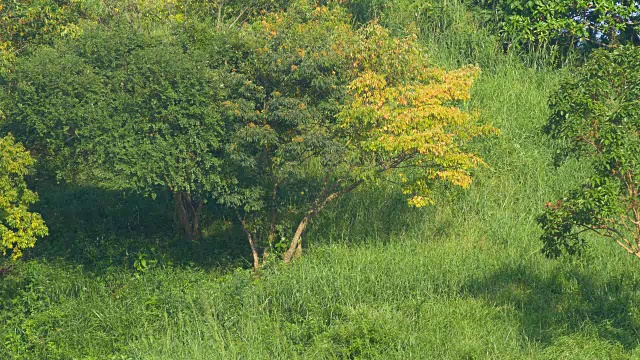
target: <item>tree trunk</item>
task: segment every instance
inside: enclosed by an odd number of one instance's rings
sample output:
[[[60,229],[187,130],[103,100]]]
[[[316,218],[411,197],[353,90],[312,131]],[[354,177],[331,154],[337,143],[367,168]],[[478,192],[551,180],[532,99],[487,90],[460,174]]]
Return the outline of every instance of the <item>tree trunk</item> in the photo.
[[[177,215],[179,227],[184,236],[185,240],[192,241],[199,239],[201,235],[199,224],[199,219],[202,208],[204,204],[203,201],[197,201],[195,206],[189,194],[184,192],[174,192],[173,197]]]
[[[253,267],[254,271],[259,269],[261,265],[260,260],[259,254],[255,239],[254,238],[251,234],[250,232],[246,232],[250,246],[252,252],[253,262]]]
[[[225,2],[224,0],[219,0],[217,6],[218,4],[218,9],[216,25],[216,30],[219,31],[221,26],[222,21],[222,17],[223,9]]]
[[[302,253],[302,237],[307,226],[313,214],[309,212],[303,219],[299,224],[297,229],[290,244],[289,248],[285,254],[284,259],[284,263],[290,263],[293,257],[299,258]]]
[[[302,253],[302,237],[310,220],[322,210],[326,207],[327,204],[343,195],[352,191],[362,184],[363,180],[359,180],[340,190],[325,197],[309,210],[298,226],[288,249],[284,257],[284,263],[290,263],[292,259],[301,257]],[[322,193],[325,193],[324,189]]]
[[[275,203],[278,189],[279,185],[276,183],[273,188],[272,194],[271,213],[270,225],[269,234],[267,239],[268,243],[266,248],[263,253],[262,260],[264,264],[267,261],[270,254],[270,250],[273,249],[274,242],[276,233],[277,213]]]
[[[242,228],[246,235],[252,252],[253,262],[253,267],[254,271],[258,270],[261,266],[259,252],[255,237],[252,234],[245,221],[238,210],[236,210],[236,214],[241,224]]]
[[[298,259],[302,256],[302,242],[301,239],[298,243],[295,254],[295,258]]]

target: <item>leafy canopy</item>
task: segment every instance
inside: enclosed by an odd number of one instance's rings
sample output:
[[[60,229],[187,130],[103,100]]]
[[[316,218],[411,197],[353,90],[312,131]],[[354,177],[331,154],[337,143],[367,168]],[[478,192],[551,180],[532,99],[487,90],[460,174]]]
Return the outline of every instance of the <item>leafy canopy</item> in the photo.
[[[553,48],[562,54],[579,47],[587,53],[596,48],[632,44],[640,44],[640,1],[620,1],[554,0],[550,1],[518,0],[475,0],[473,3],[483,9],[488,21],[497,25],[508,47],[535,51],[547,48]]]
[[[550,256],[558,256],[563,252],[576,253],[584,242],[582,235],[586,232],[596,233],[615,242],[631,254],[640,257],[640,75],[640,48],[628,46],[610,52],[602,51],[595,52],[589,62],[570,78],[566,80],[556,94],[552,97],[550,106],[552,111],[546,130],[560,145],[558,160],[574,157],[590,162],[594,172],[581,188],[573,190],[562,199],[548,205],[539,219],[544,231],[542,238],[544,245],[543,252]]]
[[[16,259],[20,257],[23,249],[33,247],[37,238],[48,235],[48,231],[40,215],[29,211],[29,206],[38,200],[37,194],[28,189],[24,177],[28,172],[34,161],[22,145],[18,144],[10,134],[0,139],[0,250],[4,256],[9,252],[12,258]]]
[[[0,102],[6,109],[7,120],[3,126],[27,146],[40,161],[40,175],[57,176],[61,180],[92,184],[109,188],[131,190],[147,195],[167,190],[180,195],[180,206],[192,211],[186,217],[197,217],[201,205],[224,187],[220,172],[222,146],[221,139],[225,132],[219,104],[228,91],[225,84],[234,74],[211,68],[210,63],[223,63],[224,59],[211,59],[197,50],[187,50],[176,36],[152,36],[126,25],[113,24],[109,27],[99,26],[88,28],[73,41],[58,41],[54,47],[44,46],[33,50],[31,54],[18,60],[14,71],[7,76],[7,85]],[[194,232],[197,219],[188,219]]]

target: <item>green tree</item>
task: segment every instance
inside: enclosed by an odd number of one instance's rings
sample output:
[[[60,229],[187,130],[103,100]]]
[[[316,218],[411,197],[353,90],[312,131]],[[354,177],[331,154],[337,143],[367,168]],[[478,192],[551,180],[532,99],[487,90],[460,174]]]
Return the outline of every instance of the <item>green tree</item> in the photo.
[[[476,0],[471,2],[484,10],[488,22],[496,24],[508,48],[522,48],[533,51],[550,48],[554,48],[564,54],[577,47],[588,53],[595,48],[616,46],[628,44],[640,44],[640,3],[636,1],[590,1],[584,0],[574,1],[564,0],[542,1],[520,0]]]
[[[553,111],[545,130],[560,144],[559,160],[573,157],[589,162],[594,172],[581,188],[572,191],[559,201],[547,204],[546,209],[539,219],[544,232],[541,238],[544,244],[543,252],[549,256],[558,256],[564,251],[574,254],[584,243],[583,233],[595,233],[612,240],[628,252],[640,258],[640,72],[640,49],[636,47],[622,47],[611,52],[596,51],[586,65],[564,82],[556,94],[552,97],[550,106]]]
[[[220,139],[224,133],[223,124],[218,107],[227,90],[224,84],[233,75],[210,69],[208,59],[197,52],[185,52],[184,47],[173,37],[150,37],[128,26],[113,26],[109,28],[100,26],[86,30],[77,40],[59,42],[54,48],[42,47],[17,62],[15,71],[9,76],[4,96],[7,112],[5,131],[11,131],[40,159],[42,175],[55,173],[59,179],[135,191],[152,196],[159,191],[170,190],[174,196],[180,227],[188,240],[199,237],[199,216],[204,203],[224,185],[219,173],[221,144]]]
[[[29,190],[24,179],[34,162],[28,153],[10,134],[0,139],[0,251],[6,256],[8,251],[13,259],[19,258],[22,254],[22,250],[33,247],[37,239],[48,234],[47,228],[40,215],[29,211],[29,206],[38,200],[37,194]]]
[[[301,255],[303,235],[310,221],[331,202],[363,185],[388,180],[400,183],[411,204],[417,206],[429,204],[433,199],[431,192],[434,184],[442,181],[465,188],[471,181],[469,170],[483,162],[464,146],[474,138],[494,132],[492,127],[479,125],[475,116],[462,108],[469,95],[469,89],[477,71],[472,68],[448,72],[430,66],[414,37],[394,38],[385,29],[374,23],[357,30],[352,27],[344,9],[334,6],[324,7],[300,0],[285,13],[270,14],[243,30],[254,50],[239,70],[247,76],[240,98],[226,102],[228,118],[235,118],[236,128],[227,147],[228,155],[226,169],[236,176],[237,182],[221,200],[236,212],[250,243],[256,269],[275,250],[280,250],[286,263]]]
[[[173,193],[180,226],[189,240],[199,237],[199,217],[204,203],[225,186],[220,174],[222,143],[225,126],[218,107],[225,95],[225,74],[209,69],[206,59],[194,54],[185,54],[181,46],[161,44],[135,52],[128,63],[118,102],[119,109],[114,115],[115,127],[103,131],[105,141],[95,149],[105,149],[109,158],[105,163],[110,164],[118,177],[140,192],[152,192],[159,187],[164,187]]]

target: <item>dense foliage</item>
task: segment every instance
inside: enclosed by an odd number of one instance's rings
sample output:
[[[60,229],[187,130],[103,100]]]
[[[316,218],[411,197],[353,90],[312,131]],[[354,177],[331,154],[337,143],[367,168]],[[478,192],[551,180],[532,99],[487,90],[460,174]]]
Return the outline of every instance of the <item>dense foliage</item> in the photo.
[[[32,0],[8,0],[0,4],[0,75],[7,70],[19,54],[27,49],[30,44],[45,43],[50,42],[59,37],[75,35],[80,29],[76,23],[82,13],[81,2],[74,1]]]
[[[631,254],[640,257],[640,138],[638,132],[640,128],[640,75],[637,70],[640,66],[640,49],[633,47],[623,47],[610,52],[598,51],[581,70],[563,83],[560,89],[552,98],[551,106],[552,114],[546,128],[547,132],[560,143],[561,149],[558,155],[562,158],[575,157],[591,165],[593,174],[581,188],[574,190],[557,202],[547,204],[547,208],[540,220],[544,230],[544,251],[547,255],[556,256],[563,250],[573,253],[580,247],[583,233],[592,232],[611,239]]]
[[[225,90],[221,75],[209,68],[207,59],[197,53],[186,54],[178,43],[144,37],[139,32],[123,27],[116,30],[101,29],[87,31],[71,43],[64,43],[55,48],[39,48],[33,55],[18,62],[15,70],[8,78],[8,93],[5,103],[18,105],[7,110],[7,128],[13,131],[39,157],[46,168],[40,168],[44,175],[56,173],[58,177],[68,181],[96,181],[108,187],[130,189],[151,196],[164,187],[174,194],[181,226],[187,238],[197,237],[199,212],[203,205],[221,186],[219,153],[223,126],[218,106]]]
[[[548,1],[514,0],[477,0],[472,2],[483,9],[487,21],[497,25],[505,43],[507,49],[515,50],[522,49],[530,51],[549,50],[565,55],[570,51],[578,49],[587,53],[594,49],[602,47],[612,47],[628,44],[640,44],[640,3],[636,1],[578,1],[560,0]]]

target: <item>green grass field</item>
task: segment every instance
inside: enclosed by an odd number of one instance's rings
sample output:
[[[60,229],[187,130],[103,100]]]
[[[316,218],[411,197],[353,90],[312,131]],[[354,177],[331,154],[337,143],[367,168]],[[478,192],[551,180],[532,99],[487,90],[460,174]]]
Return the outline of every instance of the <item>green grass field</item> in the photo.
[[[581,179],[586,171],[574,162],[557,169],[552,166],[553,145],[540,133],[547,116],[547,97],[567,70],[531,70],[515,58],[504,56],[488,61],[473,90],[473,106],[502,132],[498,137],[475,145],[489,166],[477,171],[475,182],[468,191],[443,189],[436,206],[418,210],[407,207],[403,197],[383,186],[354,193],[317,219],[306,239],[309,249],[302,259],[289,266],[273,265],[256,276],[251,273],[243,238],[216,238],[216,222],[209,230],[212,235],[192,250],[163,244],[172,227],[163,201],[131,208],[109,195],[113,214],[91,206],[103,200],[83,193],[73,195],[87,208],[74,214],[43,211],[43,215],[60,219],[68,217],[31,255],[0,280],[0,359],[487,359],[640,359],[640,275],[637,261],[606,240],[595,239],[582,257],[550,260],[540,254],[539,229],[535,220],[545,204]],[[446,48],[426,38],[439,62],[452,66],[460,61],[455,43]],[[40,191],[43,203],[70,202]],[[115,219],[119,217],[140,220],[123,230]]]

